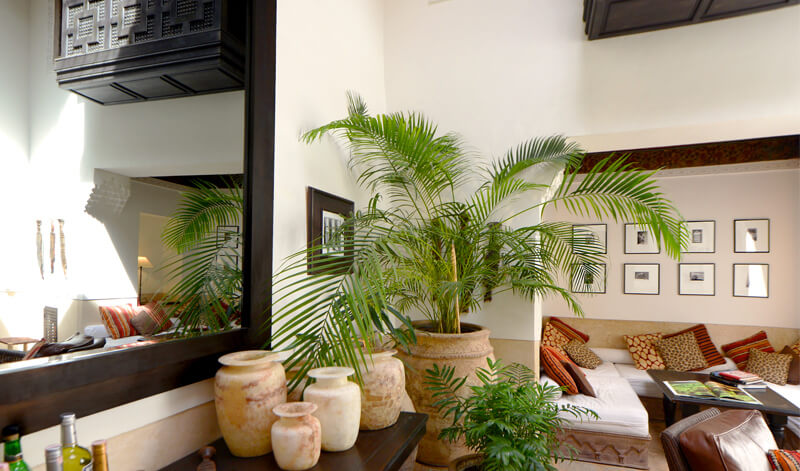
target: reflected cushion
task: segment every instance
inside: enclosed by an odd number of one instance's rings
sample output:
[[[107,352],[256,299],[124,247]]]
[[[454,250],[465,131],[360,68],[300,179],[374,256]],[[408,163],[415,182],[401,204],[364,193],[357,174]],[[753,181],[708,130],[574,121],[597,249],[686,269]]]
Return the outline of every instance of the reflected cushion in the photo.
[[[140,335],[153,335],[172,327],[172,323],[169,318],[163,307],[159,302],[150,302],[148,304],[135,308],[136,314],[130,321],[133,326]]]
[[[573,339],[564,346],[563,349],[574,363],[578,366],[590,369],[594,369],[602,363],[602,360],[583,342],[577,339]]]
[[[636,368],[642,370],[656,369],[661,370],[666,368],[664,361],[652,342],[662,339],[662,333],[653,333],[651,334],[644,334],[632,336],[624,335],[623,337],[627,343],[630,354]]]
[[[788,346],[788,348],[792,350],[795,354],[800,355],[800,339],[797,339],[799,340],[792,345]]]
[[[785,354],[792,355],[792,360],[790,364],[789,369],[787,380],[787,383],[790,384],[796,385],[800,384],[800,357],[790,346],[786,346],[780,353]]]
[[[703,324],[698,324],[673,334],[664,335],[663,338],[671,338],[689,332],[693,333],[707,363],[707,367],[716,366],[725,364],[725,361],[722,355],[721,355],[712,341],[705,325]]]
[[[767,457],[773,470],[778,471],[800,471],[800,450],[768,450]]]
[[[688,371],[707,368],[707,363],[698,344],[695,336],[691,331],[677,336],[653,341],[653,343],[668,369],[678,371]]]
[[[721,347],[725,354],[733,360],[736,364],[738,369],[743,370],[746,368],[750,350],[754,348],[770,353],[775,351],[767,338],[766,332],[762,330],[751,336],[725,345]]]
[[[541,346],[541,361],[542,367],[547,375],[560,386],[565,387],[565,393],[574,395],[579,393],[578,387],[570,374],[563,365],[563,355],[554,348],[546,346]]]
[[[107,330],[114,339],[136,335],[136,331],[130,321],[135,315],[134,309],[132,304],[123,304],[125,305],[107,306],[100,306],[99,308],[101,319]]]
[[[792,355],[776,353],[769,353],[763,352],[757,349],[751,349],[745,371],[758,375],[765,381],[780,385],[785,385],[787,381],[790,366],[792,359]]]

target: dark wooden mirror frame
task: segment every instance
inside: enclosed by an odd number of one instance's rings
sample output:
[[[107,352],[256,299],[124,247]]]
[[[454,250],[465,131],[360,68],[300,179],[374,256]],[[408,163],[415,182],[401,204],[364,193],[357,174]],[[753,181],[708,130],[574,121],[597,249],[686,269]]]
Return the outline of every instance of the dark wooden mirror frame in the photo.
[[[275,78],[276,0],[246,0],[248,5],[248,33],[245,99],[245,181],[244,185],[245,207],[243,222],[243,329],[195,338],[99,354],[76,355],[48,364],[47,359],[32,361],[30,367],[15,367],[0,375],[0,426],[13,423],[21,425],[24,434],[58,424],[60,412],[69,410],[81,417],[209,378],[216,374],[218,356],[231,351],[259,347],[269,343],[269,313],[265,308],[271,305],[273,191]]]

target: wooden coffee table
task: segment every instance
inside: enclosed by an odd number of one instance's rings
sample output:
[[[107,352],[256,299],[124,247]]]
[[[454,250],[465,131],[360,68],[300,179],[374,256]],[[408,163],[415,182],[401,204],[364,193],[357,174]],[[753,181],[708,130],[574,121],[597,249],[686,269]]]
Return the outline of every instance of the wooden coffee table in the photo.
[[[19,345],[23,345],[23,351],[27,352],[29,348],[28,345],[37,343],[40,340],[26,337],[6,337],[4,338],[0,338],[0,343],[8,346],[12,351],[14,346]]]
[[[762,404],[753,404],[715,399],[707,399],[675,395],[664,383],[664,381],[681,381],[696,380],[702,382],[710,380],[708,374],[662,370],[647,370],[648,375],[653,379],[663,395],[663,404],[665,421],[667,426],[672,425],[675,421],[676,406],[680,406],[684,418],[699,412],[700,405],[738,409],[752,409],[762,411],[767,418],[767,422],[778,444],[782,444],[784,433],[783,429],[787,421],[787,416],[800,416],[800,409],[792,403],[768,387],[764,389],[746,389],[748,393],[758,400]]]

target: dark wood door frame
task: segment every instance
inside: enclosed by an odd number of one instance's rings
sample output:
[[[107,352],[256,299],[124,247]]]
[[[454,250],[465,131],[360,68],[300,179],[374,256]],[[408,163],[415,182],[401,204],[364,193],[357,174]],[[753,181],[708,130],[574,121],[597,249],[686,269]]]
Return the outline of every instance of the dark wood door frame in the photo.
[[[275,75],[276,0],[248,0],[248,40],[245,119],[245,209],[243,217],[244,243],[243,266],[243,329],[196,338],[126,349],[102,354],[70,354],[51,364],[52,357],[32,360],[24,365],[0,365],[0,425],[16,423],[22,426],[25,434],[58,424],[60,412],[71,411],[81,417],[213,377],[218,367],[216,360],[224,353],[249,348],[259,348],[269,343],[269,308],[271,301]]]

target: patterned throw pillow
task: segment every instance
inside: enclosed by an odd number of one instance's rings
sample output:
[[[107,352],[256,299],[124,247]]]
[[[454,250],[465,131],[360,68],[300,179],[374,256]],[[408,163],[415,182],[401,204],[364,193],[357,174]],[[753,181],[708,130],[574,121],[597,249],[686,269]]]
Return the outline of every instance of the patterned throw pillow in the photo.
[[[762,330],[747,338],[724,345],[720,348],[736,363],[738,369],[744,370],[746,367],[750,350],[755,348],[764,352],[771,353],[775,351],[767,338],[766,332]]]
[[[571,339],[576,339],[580,340],[585,343],[589,341],[590,336],[570,326],[563,321],[559,318],[555,317],[551,317],[549,323],[547,324],[551,324],[568,338]]]
[[[653,344],[653,342],[662,339],[662,333],[655,333],[651,334],[644,334],[633,336],[623,335],[636,368],[642,370],[654,369],[663,370],[666,366],[663,360]]]
[[[546,346],[554,348],[561,351],[563,347],[571,340],[551,323],[548,322],[545,326],[543,330],[541,344],[542,346]]]
[[[160,303],[156,302],[149,302],[151,303],[135,308],[136,315],[131,319],[131,323],[136,330],[141,335],[153,335],[172,327],[172,323]]]
[[[590,369],[594,369],[602,363],[602,361],[584,342],[574,339],[564,345],[563,349],[574,363],[578,366]]]
[[[725,364],[725,361],[722,355],[721,355],[712,341],[704,324],[698,324],[689,328],[673,334],[664,335],[663,338],[670,338],[689,332],[693,332],[700,348],[707,363],[707,367],[716,366]]]
[[[108,331],[114,339],[136,335],[136,331],[130,321],[134,317],[135,313],[132,304],[114,306],[100,306],[99,309],[102,321]]]
[[[797,339],[799,340],[792,345],[788,346],[795,354],[800,355],[800,339]]]
[[[789,346],[785,346],[783,350],[779,353],[783,354],[787,354],[792,356],[792,360],[789,367],[789,371],[787,380],[787,384],[792,384],[796,385],[800,384],[800,355],[796,354],[793,349]]]
[[[560,386],[566,386],[565,393],[573,395],[579,393],[577,385],[571,375],[565,368],[560,360],[561,354],[551,347],[546,346],[542,346],[540,351],[542,367],[547,375]]]
[[[745,371],[755,374],[759,376],[766,381],[780,385],[785,385],[787,381],[789,371],[789,367],[792,360],[792,355],[788,355],[777,353],[769,353],[763,352],[757,349],[751,349]]]
[[[770,450],[766,453],[772,469],[773,471],[800,471],[800,450]]]
[[[668,369],[678,371],[688,371],[696,369],[702,369],[707,367],[707,363],[698,345],[696,338],[692,332],[688,332],[678,336],[652,341]]]
[[[562,365],[571,376],[574,382],[575,382],[580,393],[592,397],[597,397],[595,391],[583,372],[579,367],[572,363],[566,362],[562,362]]]

